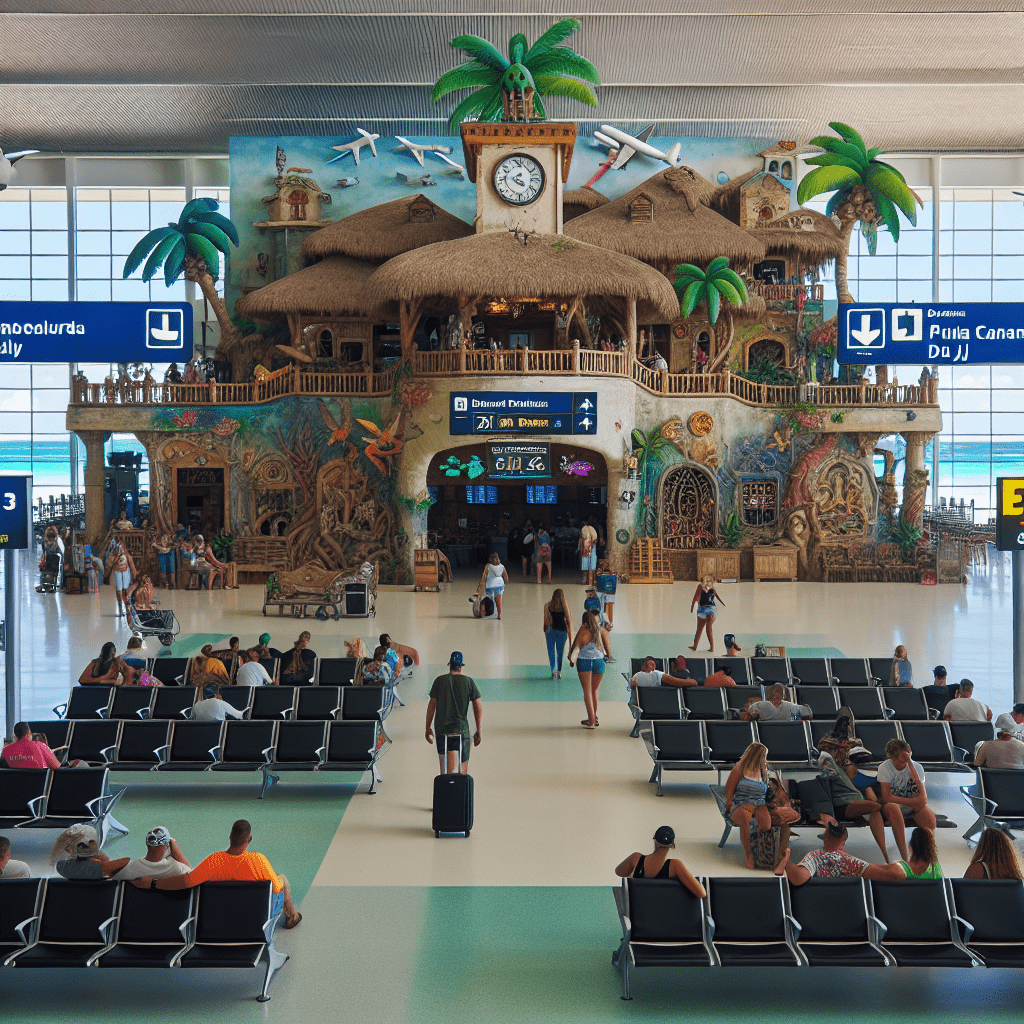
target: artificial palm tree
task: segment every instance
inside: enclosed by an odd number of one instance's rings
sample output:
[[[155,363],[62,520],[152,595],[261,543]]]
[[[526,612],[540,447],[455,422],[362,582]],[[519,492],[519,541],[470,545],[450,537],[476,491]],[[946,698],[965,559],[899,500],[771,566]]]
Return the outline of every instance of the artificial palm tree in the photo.
[[[509,39],[507,60],[490,42],[473,35],[461,35],[451,40],[451,46],[464,51],[470,59],[441,76],[432,89],[432,100],[436,101],[449,93],[469,88],[475,90],[457,105],[449,120],[449,128],[454,130],[462,120],[474,116],[478,121],[525,120],[546,115],[540,96],[566,96],[596,107],[596,97],[589,83],[600,85],[598,73],[592,64],[568,47],[558,45],[582,26],[574,19],[564,19],[551,26],[531,47],[522,32]]]
[[[261,334],[243,335],[233,323],[224,301],[217,293],[215,283],[220,273],[220,254],[228,255],[232,244],[237,246],[240,240],[237,231],[231,220],[216,212],[220,204],[212,198],[197,198],[184,205],[178,221],[150,231],[136,245],[127,258],[123,271],[123,278],[128,278],[146,261],[142,271],[142,281],[150,281],[162,267],[165,282],[170,288],[183,274],[188,281],[198,284],[205,299],[212,308],[221,329],[221,338],[216,351],[216,357],[230,356],[235,379],[242,379],[249,369],[253,354],[247,351],[251,342],[267,346],[267,339]]]
[[[902,212],[912,225],[916,225],[916,205],[922,205],[918,196],[908,187],[902,174],[894,167],[877,159],[880,149],[867,149],[861,137],[852,127],[833,121],[830,126],[840,137],[823,136],[812,139],[812,144],[825,149],[826,153],[809,158],[806,162],[816,167],[800,180],[797,197],[801,205],[814,196],[835,191],[827,206],[826,215],[838,215],[845,244],[836,262],[836,285],[838,302],[854,302],[848,288],[847,273],[849,241],[855,225],[861,223],[869,228],[869,247],[873,251],[870,234],[877,222],[883,223],[895,241],[899,238],[900,226],[898,210]]]
[[[674,287],[681,295],[681,315],[688,318],[702,301],[706,305],[709,323],[716,324],[725,302],[724,312],[727,326],[726,338],[718,340],[716,353],[708,367],[709,372],[715,372],[728,356],[734,332],[734,321],[728,305],[738,306],[750,300],[742,277],[728,266],[728,257],[720,256],[710,262],[706,271],[692,264],[682,264],[676,267],[677,276]]]

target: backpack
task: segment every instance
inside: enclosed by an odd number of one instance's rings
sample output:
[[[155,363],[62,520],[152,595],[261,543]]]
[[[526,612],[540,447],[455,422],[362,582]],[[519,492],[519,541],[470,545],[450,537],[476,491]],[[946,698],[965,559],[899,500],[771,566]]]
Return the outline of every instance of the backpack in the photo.
[[[538,539],[538,552],[542,560],[550,557],[551,553],[550,536],[545,532],[539,534]]]
[[[135,685],[140,686],[149,686],[151,687],[157,685],[157,680],[146,671],[143,671]]]

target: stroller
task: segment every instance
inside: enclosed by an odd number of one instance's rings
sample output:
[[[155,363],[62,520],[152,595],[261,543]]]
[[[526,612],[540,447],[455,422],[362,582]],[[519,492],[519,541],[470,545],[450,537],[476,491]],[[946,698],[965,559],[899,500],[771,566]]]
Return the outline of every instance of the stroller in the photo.
[[[54,593],[59,588],[61,575],[61,555],[54,551],[44,552],[40,567],[40,579],[35,591],[41,593]]]
[[[169,647],[181,630],[172,609],[153,609],[139,610],[135,608],[134,602],[129,600],[126,604],[127,622],[134,636],[142,638],[149,636],[156,636],[164,647]]]

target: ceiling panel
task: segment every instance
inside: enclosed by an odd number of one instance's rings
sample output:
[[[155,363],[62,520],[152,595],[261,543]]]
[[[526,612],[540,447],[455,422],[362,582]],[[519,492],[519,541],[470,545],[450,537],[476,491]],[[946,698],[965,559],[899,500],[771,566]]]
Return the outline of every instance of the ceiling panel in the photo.
[[[0,17],[0,146],[76,152],[224,152],[231,134],[350,134],[355,124],[390,134],[438,132],[455,102],[429,103],[429,84],[460,59],[448,40],[463,31],[486,36],[501,47],[514,30],[535,38],[556,18],[535,0],[520,2],[521,13],[485,12],[491,3],[423,0],[402,3],[295,0],[224,0],[206,3],[164,1],[158,14],[110,0],[50,2],[46,14],[8,0]],[[661,134],[786,136],[805,141],[836,119],[855,124],[877,145],[892,150],[1024,149],[1024,15],[1012,4],[821,2],[782,0],[720,4],[655,0],[633,14],[610,0],[592,0],[572,45],[596,64],[604,81],[596,111],[573,103],[547,103],[549,114],[582,121],[659,122]]]

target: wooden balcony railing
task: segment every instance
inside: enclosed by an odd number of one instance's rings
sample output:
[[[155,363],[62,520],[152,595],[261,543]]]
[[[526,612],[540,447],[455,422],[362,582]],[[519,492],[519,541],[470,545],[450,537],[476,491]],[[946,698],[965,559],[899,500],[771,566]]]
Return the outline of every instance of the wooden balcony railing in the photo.
[[[727,370],[719,374],[674,373],[652,369],[637,360],[630,361],[629,353],[584,350],[577,347],[560,350],[467,351],[463,349],[414,353],[414,375],[427,378],[554,376],[577,376],[630,379],[650,394],[673,397],[726,395],[750,405],[786,406],[802,401],[833,408],[867,406],[938,406],[937,388],[934,379],[923,385],[820,384],[774,385],[750,381]],[[162,405],[182,406],[262,404],[289,395],[342,396],[386,396],[392,392],[397,371],[393,368],[383,373],[307,372],[288,366],[256,382],[235,384],[103,383],[73,382],[72,399],[73,406]]]

